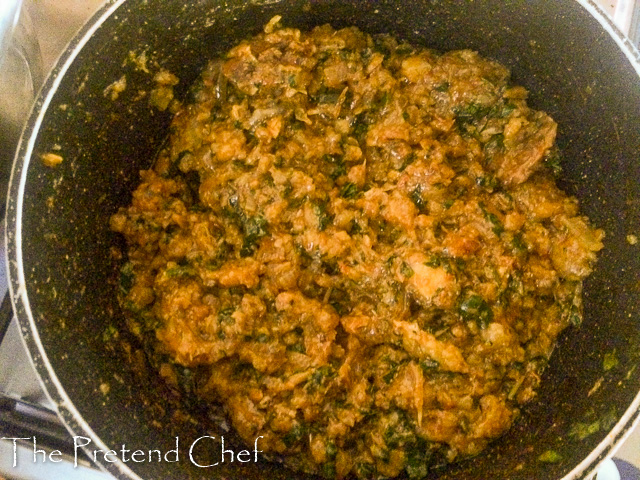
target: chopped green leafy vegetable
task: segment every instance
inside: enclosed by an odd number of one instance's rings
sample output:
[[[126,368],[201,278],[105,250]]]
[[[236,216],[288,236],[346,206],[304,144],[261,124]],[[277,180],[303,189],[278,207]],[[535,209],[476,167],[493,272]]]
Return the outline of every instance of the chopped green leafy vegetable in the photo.
[[[617,352],[615,348],[610,352],[605,353],[603,360],[603,367],[604,371],[608,371],[616,367],[619,363],[619,361],[617,357]]]
[[[423,199],[422,194],[422,188],[419,184],[416,188],[411,191],[410,196],[411,199],[415,205],[419,210],[423,210],[424,209],[426,205],[426,201]]]
[[[457,270],[464,268],[466,262],[463,258],[450,257],[446,255],[440,253],[436,253],[431,255],[424,265],[434,268],[442,267],[447,273],[453,273]]]
[[[499,185],[498,179],[492,175],[487,174],[487,175],[479,177],[476,180],[477,185],[491,191],[495,190]]]
[[[601,428],[600,421],[596,420],[595,422],[589,423],[578,422],[573,424],[569,432],[569,436],[573,437],[581,441],[589,436],[594,434],[598,432]]]
[[[400,271],[403,276],[407,278],[409,278],[413,276],[414,275],[414,271],[411,267],[410,265],[403,261],[400,266]]]
[[[108,343],[112,341],[118,337],[119,333],[117,328],[113,325],[108,325],[105,329],[102,336],[104,343]]]
[[[290,447],[302,439],[306,432],[303,424],[295,422],[291,429],[288,433],[283,436],[283,441],[287,447]]]
[[[395,362],[388,361],[390,367],[388,372],[383,376],[383,379],[386,384],[389,384],[394,379],[396,375],[398,370],[399,364]]]
[[[332,223],[333,218],[327,211],[327,201],[313,201],[313,210],[316,215],[318,219],[318,230],[323,231]]]
[[[561,165],[562,159],[559,149],[555,148],[548,152],[543,161],[544,165],[552,172],[554,176],[559,176],[563,170]]]
[[[448,91],[450,87],[450,83],[447,81],[445,81],[443,82],[435,87],[433,89],[439,92],[446,92]]]
[[[416,444],[407,450],[407,463],[405,469],[407,476],[411,479],[418,479],[426,477],[429,471],[429,467],[432,463],[432,450],[428,449],[428,444],[423,440],[418,438]]]
[[[401,165],[399,169],[399,171],[403,171],[411,164],[416,160],[417,156],[415,153],[416,152],[412,152],[406,156],[403,160]]]
[[[334,463],[324,463],[321,468],[322,474],[325,478],[335,478],[336,476],[336,468]]]
[[[459,311],[463,319],[475,321],[481,329],[487,328],[493,319],[493,313],[490,307],[482,297],[474,294],[464,300],[460,306]]]
[[[425,360],[421,360],[419,364],[423,371],[426,373],[432,372],[434,370],[439,368],[439,364],[440,363],[435,360],[431,359],[423,359]]]
[[[337,454],[338,450],[336,445],[333,441],[329,441],[326,446],[326,448],[325,452],[328,459],[333,460],[334,460]]]
[[[194,269],[189,265],[176,265],[167,269],[165,273],[167,277],[172,278],[178,278],[192,276],[196,273]]]
[[[618,415],[618,411],[616,406],[612,406],[600,419],[601,428],[606,431],[610,430],[614,426],[618,420],[619,416]]]
[[[330,165],[329,175],[331,179],[335,180],[340,177],[347,173],[346,166],[345,162],[341,156],[331,155],[326,154],[322,157],[325,162]]]
[[[267,227],[268,223],[264,217],[259,215],[252,217],[250,217],[244,221],[243,228],[245,237],[241,252],[241,256],[245,257],[251,255],[255,250],[260,239],[267,235],[268,231]]]
[[[356,184],[351,182],[348,182],[341,187],[340,192],[340,196],[347,199],[351,199],[355,198],[358,194],[359,193],[358,188]]]
[[[504,118],[508,116],[516,109],[516,105],[512,103],[507,103],[502,107],[497,116]]]
[[[369,129],[369,125],[372,123],[372,119],[368,117],[365,113],[357,115],[355,122],[353,126],[353,136],[360,140],[364,138]]]
[[[496,236],[500,236],[504,231],[504,227],[502,223],[497,216],[493,213],[488,211],[482,202],[478,204],[483,213],[485,217],[492,225],[492,230]]]
[[[517,232],[515,235],[514,233],[511,243],[514,249],[519,253],[524,253],[528,251],[527,245],[521,232]]]
[[[325,383],[328,379],[332,378],[335,374],[334,370],[329,364],[324,366],[320,367],[314,371],[307,382],[306,387],[309,391],[313,391]]]
[[[300,342],[294,344],[286,346],[287,351],[290,351],[299,353],[304,354],[306,353],[306,349],[304,343]]]
[[[269,342],[270,338],[268,334],[264,333],[258,333],[254,338],[255,341],[259,343],[265,343]]]
[[[313,99],[319,104],[336,104],[340,97],[342,91],[339,89],[333,89],[326,87],[322,87],[316,94]]]
[[[475,103],[461,106],[454,108],[454,113],[456,117],[456,122],[459,127],[463,128],[470,124],[483,118],[491,111],[491,107],[485,106]]]
[[[550,463],[556,463],[562,460],[562,456],[557,452],[554,450],[550,449],[541,454],[538,458],[539,462]]]
[[[382,109],[387,105],[391,98],[390,94],[386,91],[384,92],[383,92],[379,99],[378,98],[375,102],[375,108],[380,109]]]
[[[223,324],[234,324],[235,320],[232,316],[236,309],[232,306],[228,306],[218,311],[218,321]]]
[[[128,294],[130,290],[133,286],[135,282],[135,275],[132,262],[128,262],[122,266],[120,270],[119,285],[120,292],[124,295]]]
[[[582,322],[582,301],[581,292],[582,290],[581,283],[577,282],[575,285],[575,290],[568,300],[564,303],[562,312],[563,320],[568,321],[575,327],[579,327]]]

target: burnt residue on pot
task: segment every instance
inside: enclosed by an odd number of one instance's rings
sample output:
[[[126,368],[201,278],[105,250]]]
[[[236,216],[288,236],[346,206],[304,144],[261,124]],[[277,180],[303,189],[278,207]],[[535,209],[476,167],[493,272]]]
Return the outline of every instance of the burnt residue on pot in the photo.
[[[598,22],[576,0],[549,2],[524,0],[473,2],[427,0],[405,3],[391,1],[225,2],[166,0],[112,0],[94,20],[114,9],[78,52],[79,39],[73,43],[48,81],[28,126],[15,169],[7,215],[11,280],[17,313],[38,370],[67,423],[80,435],[88,433],[88,427],[110,447],[174,449],[176,434],[189,443],[203,433],[196,405],[184,410],[177,395],[148,373],[143,347],[120,332],[118,342],[105,341],[105,330],[122,325],[122,314],[117,303],[112,248],[119,240],[109,230],[108,217],[129,202],[141,168],[148,168],[166,138],[172,112],[158,110],[137,94],[155,89],[153,67],[148,74],[127,59],[132,51],[181,79],[172,92],[181,102],[208,59],[257,31],[275,14],[283,15],[285,24],[305,28],[329,22],[335,27],[354,25],[369,33],[387,32],[406,40],[440,50],[471,48],[512,68],[513,81],[531,90],[530,105],[547,112],[559,123],[564,189],[577,197],[595,225],[606,230],[605,248],[595,271],[585,284],[585,319],[582,327],[562,337],[545,373],[538,399],[526,410],[512,430],[483,455],[431,475],[442,479],[511,478],[562,478],[582,462],[602,441],[602,447],[570,477],[583,478],[593,471],[595,461],[611,449],[610,425],[621,420],[612,436],[620,436],[634,418],[631,410],[640,387],[640,346],[638,276],[640,257],[626,235],[637,233],[640,210],[640,130],[640,83],[636,69]],[[201,469],[184,462],[104,465],[120,478],[158,478],[287,478],[291,475],[273,462]],[[53,169],[44,165],[38,156],[50,152],[55,144],[64,160]],[[125,74],[126,87],[114,102],[102,92]]]

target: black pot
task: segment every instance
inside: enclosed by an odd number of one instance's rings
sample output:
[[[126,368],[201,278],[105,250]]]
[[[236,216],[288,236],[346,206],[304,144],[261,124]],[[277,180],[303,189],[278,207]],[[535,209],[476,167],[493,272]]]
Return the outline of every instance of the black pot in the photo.
[[[173,450],[179,435],[179,462],[125,462],[99,462],[119,479],[243,478],[283,479],[295,476],[276,463],[265,461],[200,468],[188,460],[188,448],[205,430],[187,420],[180,402],[147,369],[141,348],[123,332],[118,342],[105,342],[105,328],[122,323],[110,247],[120,241],[109,229],[108,217],[129,202],[141,168],[148,168],[167,135],[171,114],[154,109],[138,92],[153,89],[152,75],[161,66],[181,78],[175,95],[182,100],[208,59],[257,31],[275,14],[283,14],[284,24],[304,28],[329,22],[336,27],[355,25],[370,33],[386,32],[440,50],[471,48],[512,68],[514,82],[531,90],[530,105],[549,113],[559,124],[559,145],[564,153],[562,188],[580,199],[583,212],[606,231],[605,247],[594,273],[585,284],[585,319],[581,329],[570,328],[560,339],[537,398],[528,406],[514,428],[482,455],[431,474],[444,479],[542,479],[587,477],[623,438],[637,418],[640,395],[640,246],[629,243],[627,235],[640,233],[640,65],[637,53],[591,0],[478,0],[474,1],[438,0],[391,1],[322,0],[227,0],[109,0],[70,45],[47,80],[26,128],[13,170],[8,207],[7,245],[12,299],[26,343],[47,390],[71,433],[91,439],[88,449]],[[116,101],[103,94],[105,87],[126,74],[127,86]],[[65,159],[55,169],[43,164],[39,155],[54,151]],[[149,74],[130,60],[130,52],[147,53]],[[225,435],[227,446],[236,440],[214,419],[211,436]],[[219,456],[212,443],[200,442],[198,448]],[[187,413],[199,419],[198,405],[187,405]]]

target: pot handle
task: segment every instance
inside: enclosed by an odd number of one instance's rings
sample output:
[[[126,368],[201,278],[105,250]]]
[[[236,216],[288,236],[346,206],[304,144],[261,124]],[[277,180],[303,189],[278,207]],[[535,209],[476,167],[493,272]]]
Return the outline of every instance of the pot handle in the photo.
[[[60,451],[67,460],[73,461],[75,454],[75,449],[69,433],[60,422],[56,413],[44,407],[15,398],[0,392],[0,437],[22,439],[19,443],[28,446],[34,445],[32,439],[36,439],[38,447],[50,452],[56,450]],[[94,469],[96,468],[87,453],[82,450],[82,455],[76,458],[78,464]]]

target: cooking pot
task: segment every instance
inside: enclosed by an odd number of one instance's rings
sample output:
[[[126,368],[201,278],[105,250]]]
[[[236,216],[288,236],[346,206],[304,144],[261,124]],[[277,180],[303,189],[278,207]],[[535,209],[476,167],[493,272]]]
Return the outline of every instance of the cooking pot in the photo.
[[[581,328],[569,328],[559,340],[536,399],[525,408],[513,428],[480,456],[432,471],[429,478],[456,479],[574,479],[588,477],[625,436],[637,419],[640,400],[640,245],[635,245],[640,228],[640,56],[591,0],[493,0],[471,1],[447,0],[380,1],[349,0],[116,0],[108,1],[73,40],[46,81],[23,134],[13,169],[7,209],[7,240],[10,292],[23,337],[45,388],[63,421],[88,449],[173,450],[179,440],[179,461],[110,461],[98,454],[100,465],[120,479],[254,478],[267,479],[304,478],[261,456],[257,462],[219,464],[205,469],[207,456],[220,456],[211,443],[197,443],[198,466],[188,458],[188,448],[204,435],[225,437],[227,449],[240,447],[222,416],[169,390],[148,367],[143,347],[123,329],[123,315],[116,301],[118,260],[113,251],[123,241],[109,230],[109,216],[129,202],[141,170],[150,166],[167,136],[172,113],[152,107],[148,100],[155,73],[164,68],[181,79],[173,91],[178,100],[188,99],[189,89],[208,59],[258,31],[275,14],[283,15],[283,24],[304,29],[329,22],[336,27],[355,25],[369,33],[385,32],[442,51],[469,47],[510,67],[513,81],[530,89],[530,106],[548,112],[559,124],[558,144],[563,154],[561,186],[580,200],[582,211],[606,232],[605,246],[592,276],[585,283],[585,316]],[[62,163],[41,161],[48,152],[61,156]],[[126,89],[112,88],[126,76]]]

